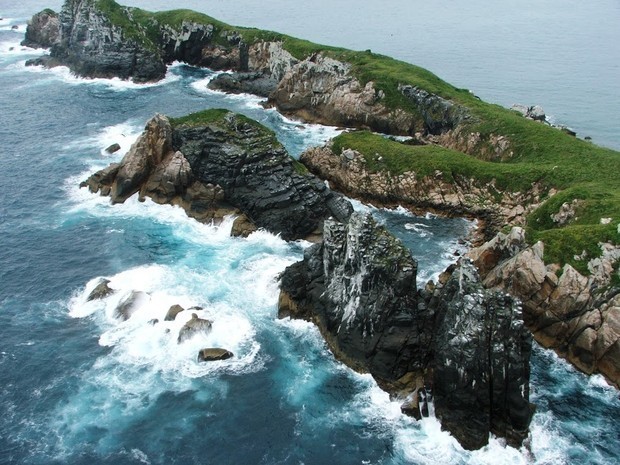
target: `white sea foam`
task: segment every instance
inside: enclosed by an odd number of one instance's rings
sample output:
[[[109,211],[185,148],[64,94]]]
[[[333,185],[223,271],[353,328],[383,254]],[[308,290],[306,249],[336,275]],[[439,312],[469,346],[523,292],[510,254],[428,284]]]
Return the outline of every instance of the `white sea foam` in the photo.
[[[43,74],[51,78],[60,80],[67,84],[74,85],[89,85],[104,86],[110,90],[121,92],[129,90],[136,90],[149,88],[166,85],[181,79],[180,76],[168,70],[164,79],[156,82],[139,84],[128,80],[123,80],[119,78],[91,78],[79,77],[72,73],[68,67],[63,66],[59,66],[52,68],[46,68],[42,66],[25,66],[21,69],[37,74]],[[25,65],[25,62],[15,65],[20,66]]]
[[[103,158],[95,160],[96,164],[90,168],[102,168],[111,162],[120,160],[127,152],[131,146],[142,132],[145,123],[129,120],[118,124],[104,127],[97,125],[92,128],[88,128],[92,134],[87,136],[75,139],[65,146],[64,149],[73,151],[94,148],[98,149],[99,153]],[[120,150],[113,153],[108,153],[104,150],[114,143],[120,144]]]
[[[0,56],[27,56],[34,55],[39,56],[44,55],[50,53],[46,51],[23,46],[20,44],[21,40],[15,40],[13,41],[6,41],[0,42]],[[25,61],[21,61],[18,65],[21,71],[25,63]]]
[[[239,103],[248,108],[262,108],[262,104],[267,99],[252,94],[244,93],[237,94],[227,93],[217,90],[213,90],[208,87],[209,82],[224,72],[214,72],[214,73],[204,78],[195,81],[191,83],[191,87],[198,92],[207,95],[223,97],[227,100]]]

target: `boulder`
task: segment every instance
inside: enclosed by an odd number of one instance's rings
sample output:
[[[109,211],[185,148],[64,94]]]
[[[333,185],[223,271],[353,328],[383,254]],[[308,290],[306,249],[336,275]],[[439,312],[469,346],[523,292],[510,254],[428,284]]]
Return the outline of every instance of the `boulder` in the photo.
[[[238,72],[236,73],[224,73],[217,75],[214,79],[209,82],[208,86],[210,89],[217,90],[229,93],[248,93],[267,98],[276,89],[278,82],[272,75],[259,72]]]
[[[180,312],[184,311],[184,308],[177,304],[171,306],[167,312],[164,321],[174,321],[176,317]]]
[[[211,331],[212,327],[212,323],[210,320],[204,319],[199,318],[196,313],[193,313],[191,319],[186,322],[184,326],[180,329],[179,334],[177,339],[177,343],[181,343],[189,339],[198,334],[207,334]]]
[[[96,286],[90,293],[87,298],[87,301],[98,300],[103,299],[115,292],[114,290],[109,287],[110,280],[103,278],[101,278]]]
[[[257,230],[257,227],[248,219],[246,215],[243,214],[235,218],[231,230],[231,236],[236,237],[248,237],[249,235]]]
[[[125,321],[129,319],[140,307],[150,299],[147,293],[140,291],[131,291],[128,295],[121,300],[115,309],[113,314],[115,318]]]
[[[105,152],[109,154],[115,153],[121,149],[121,146],[117,143],[113,143],[105,149]]]
[[[198,354],[198,361],[216,361],[225,360],[233,357],[234,355],[233,353],[225,349],[219,348],[206,348],[200,350]]]

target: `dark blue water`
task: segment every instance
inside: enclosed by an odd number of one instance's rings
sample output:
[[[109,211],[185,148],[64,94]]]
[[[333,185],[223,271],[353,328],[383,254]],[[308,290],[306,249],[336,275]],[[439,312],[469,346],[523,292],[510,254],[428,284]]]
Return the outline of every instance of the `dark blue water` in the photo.
[[[391,402],[368,376],[356,374],[333,359],[316,329],[309,323],[276,319],[277,275],[289,264],[301,258],[305,244],[287,242],[261,231],[245,239],[229,237],[230,220],[218,228],[189,220],[180,209],[134,200],[112,207],[107,200],[76,187],[89,173],[121,157],[155,111],[175,116],[210,107],[225,107],[241,111],[271,126],[293,154],[334,134],[334,129],[289,122],[249,97],[229,97],[204,90],[209,72],[175,65],[164,83],[154,86],[137,86],[115,81],[75,79],[62,70],[49,71],[23,68],[23,61],[33,53],[18,46],[22,32],[0,29],[0,245],[0,464],[327,464],[414,464],[617,463],[620,459],[617,419],[620,414],[619,395],[598,377],[587,379],[546,351],[535,351],[531,389],[539,408],[532,426],[531,450],[507,448],[496,438],[482,451],[466,452],[431,418],[418,423],[400,414],[398,402]],[[451,258],[470,227],[467,221],[413,216],[403,211],[374,213],[419,255],[422,282],[441,270]],[[177,345],[176,334],[189,315],[181,314],[176,321],[149,325],[173,304],[204,307],[198,314],[213,320],[213,333]],[[150,293],[147,301],[131,319],[121,324],[111,316],[117,302],[133,289]],[[235,353],[235,359],[211,364],[197,364],[194,354],[203,346],[225,347]],[[84,298],[103,275],[117,292],[105,301],[87,303]],[[111,157],[102,150],[113,142],[121,143],[122,152]]]

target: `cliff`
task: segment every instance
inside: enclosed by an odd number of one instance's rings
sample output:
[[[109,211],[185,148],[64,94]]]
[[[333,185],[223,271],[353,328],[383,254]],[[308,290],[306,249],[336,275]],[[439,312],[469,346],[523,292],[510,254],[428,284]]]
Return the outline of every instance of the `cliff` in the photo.
[[[234,229],[241,228],[240,234],[262,227],[289,240],[306,237],[321,230],[322,222],[330,215],[345,221],[352,211],[350,204],[312,175],[299,173],[298,164],[290,157],[271,131],[246,117],[223,110],[208,110],[181,118],[171,120],[161,115],[154,116],[146,125],[145,130],[119,164],[114,164],[94,174],[81,184],[94,192],[109,195],[113,203],[123,202],[137,192],[141,198],[148,196],[157,202],[181,205],[191,216],[204,221],[216,220],[227,214],[240,214]]]
[[[318,325],[336,356],[357,370],[371,373],[379,384],[406,403],[402,409],[420,415],[423,410],[418,403],[418,394],[432,391],[436,414],[445,429],[451,432],[466,449],[475,449],[486,445],[490,432],[506,438],[511,445],[519,446],[527,433],[533,410],[529,403],[529,364],[531,338],[522,321],[520,309],[515,300],[504,293],[484,290],[472,263],[462,262],[437,287],[419,291],[416,287],[416,262],[405,247],[370,217],[354,213],[346,224],[330,219],[324,225],[323,242],[307,249],[303,261],[288,267],[282,276],[279,310],[281,316],[290,316],[312,320]]]

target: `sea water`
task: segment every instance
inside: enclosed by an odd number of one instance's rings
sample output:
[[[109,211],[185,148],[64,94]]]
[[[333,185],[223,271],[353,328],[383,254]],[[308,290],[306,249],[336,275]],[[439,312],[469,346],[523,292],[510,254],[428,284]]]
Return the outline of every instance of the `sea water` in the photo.
[[[550,352],[535,348],[532,367],[532,401],[538,404],[529,444],[518,450],[493,437],[487,447],[475,452],[464,451],[433,417],[418,422],[400,414],[399,404],[378,388],[370,376],[356,373],[334,359],[316,328],[305,321],[277,320],[278,275],[286,266],[300,259],[307,242],[287,242],[262,230],[246,238],[230,238],[231,217],[218,226],[199,224],[179,209],[133,198],[118,206],[77,186],[91,173],[121,158],[155,112],[176,116],[206,108],[223,107],[239,111],[268,125],[294,156],[310,145],[319,145],[337,133],[337,129],[291,121],[263,108],[254,96],[229,96],[205,89],[212,73],[176,63],[161,83],[143,86],[115,80],[78,79],[63,69],[24,68],[24,61],[40,53],[19,46],[30,11],[0,20],[0,141],[0,464],[432,464],[617,463],[620,459],[617,419],[620,414],[619,394],[599,377],[582,376]],[[355,203],[357,209],[370,211],[408,245],[420,261],[419,282],[432,278],[461,253],[472,223],[466,220],[414,216],[402,209],[387,212]],[[202,307],[194,312],[213,321],[213,332],[177,344],[177,333],[191,313],[181,313],[174,322],[164,322],[166,311],[173,304]],[[116,304],[133,290],[146,293],[133,317],[123,323],[112,317]],[[196,362],[196,352],[203,347],[223,347],[235,353],[235,358],[208,364]],[[86,297],[102,276],[116,292],[106,300],[87,302]],[[103,149],[116,141],[122,148],[110,156]]]

